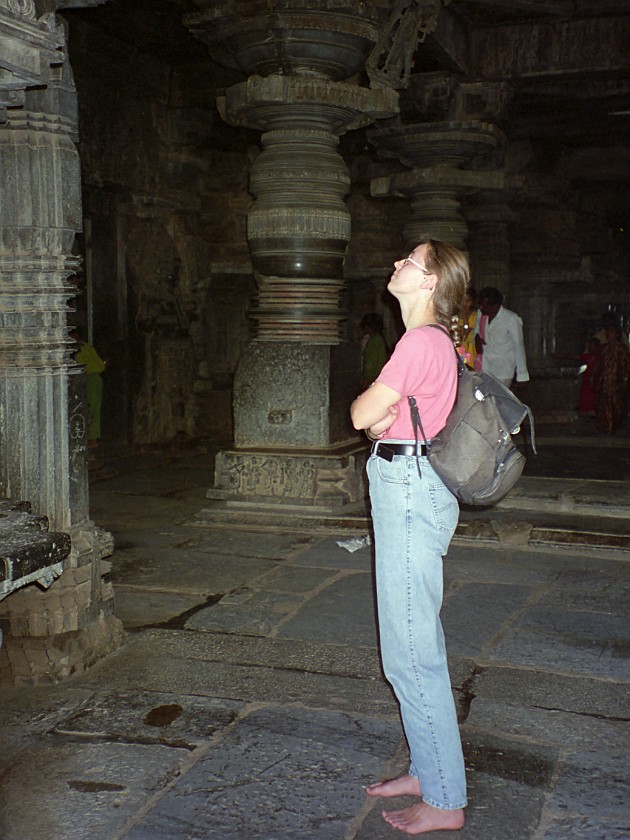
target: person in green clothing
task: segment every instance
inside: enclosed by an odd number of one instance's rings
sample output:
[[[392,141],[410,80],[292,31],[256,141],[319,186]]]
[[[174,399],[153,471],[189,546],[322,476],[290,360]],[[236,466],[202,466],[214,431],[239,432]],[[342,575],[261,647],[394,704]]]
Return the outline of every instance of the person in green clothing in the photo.
[[[361,323],[364,333],[362,344],[362,369],[361,392],[369,387],[376,379],[389,356],[389,350],[383,334],[384,324],[382,316],[377,313],[369,313],[364,316]]]
[[[79,343],[79,348],[74,356],[75,360],[84,366],[85,370],[87,387],[88,421],[87,439],[89,448],[94,448],[98,446],[98,442],[101,436],[101,411],[103,388],[102,372],[105,370],[107,362],[101,358],[94,346],[87,342],[82,341],[78,330],[73,330],[69,335]]]

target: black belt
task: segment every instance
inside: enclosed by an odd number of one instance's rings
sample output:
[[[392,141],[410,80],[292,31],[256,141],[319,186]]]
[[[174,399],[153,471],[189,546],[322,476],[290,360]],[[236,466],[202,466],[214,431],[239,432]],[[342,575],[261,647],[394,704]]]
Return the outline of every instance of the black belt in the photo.
[[[427,455],[427,447],[425,443],[419,443],[417,447],[415,443],[405,444],[388,443],[377,441],[372,448],[372,453],[390,462],[395,455],[414,456],[417,454],[423,456]]]

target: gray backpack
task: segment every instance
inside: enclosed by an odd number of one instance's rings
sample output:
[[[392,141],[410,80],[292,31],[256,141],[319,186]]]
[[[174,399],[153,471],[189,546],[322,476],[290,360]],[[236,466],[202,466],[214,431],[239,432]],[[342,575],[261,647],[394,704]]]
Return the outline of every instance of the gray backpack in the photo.
[[[525,418],[529,418],[532,450],[536,453],[534,438],[534,424],[531,410],[516,397],[504,384],[487,372],[469,370],[455,348],[458,366],[458,382],[456,399],[445,426],[427,445],[427,456],[433,468],[451,492],[464,504],[476,506],[492,505],[501,500],[512,488],[520,476],[525,466],[525,457],[515,444],[511,436],[517,433]],[[419,432],[425,438],[415,396],[408,397],[416,440]],[[448,334],[446,329],[436,324],[430,324],[434,327]]]

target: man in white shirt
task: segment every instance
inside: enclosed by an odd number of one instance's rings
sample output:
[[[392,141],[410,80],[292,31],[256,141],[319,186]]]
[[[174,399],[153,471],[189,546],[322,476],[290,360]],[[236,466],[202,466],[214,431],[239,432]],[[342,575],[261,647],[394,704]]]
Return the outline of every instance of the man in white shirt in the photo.
[[[503,296],[499,290],[493,287],[485,287],[479,294],[479,305],[482,315],[487,315],[487,322],[485,326],[485,341],[479,334],[479,318],[475,330],[475,341],[477,353],[483,353],[482,369],[492,374],[510,388],[515,375],[517,384],[528,382],[529,380],[523,336],[522,320],[516,313],[502,306]]]

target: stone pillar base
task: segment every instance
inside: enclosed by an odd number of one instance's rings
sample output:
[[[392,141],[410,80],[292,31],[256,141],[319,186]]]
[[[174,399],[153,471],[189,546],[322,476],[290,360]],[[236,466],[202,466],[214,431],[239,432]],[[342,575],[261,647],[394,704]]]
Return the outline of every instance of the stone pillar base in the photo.
[[[215,466],[215,486],[206,492],[206,498],[240,504],[249,507],[256,506],[260,514],[261,507],[311,509],[317,512],[333,512],[362,501],[366,494],[364,476],[364,468],[368,450],[364,443],[354,441],[319,449],[302,448],[294,450],[263,448],[236,448],[219,452]]]
[[[80,630],[41,637],[8,635],[4,637],[0,655],[0,686],[57,684],[72,674],[80,673],[94,664],[101,658],[117,649],[124,641],[125,633],[122,623],[112,615],[101,615],[98,619]]]
[[[74,673],[80,673],[121,645],[125,636],[122,624],[113,614],[113,586],[103,579],[112,565],[102,557],[104,553],[111,553],[113,545],[112,535],[86,522],[84,528],[73,533],[73,561],[83,564],[66,568],[45,590],[39,583],[30,583],[10,593],[0,604],[0,628],[4,632],[0,649],[0,685],[32,685],[57,683]]]

